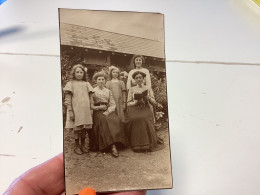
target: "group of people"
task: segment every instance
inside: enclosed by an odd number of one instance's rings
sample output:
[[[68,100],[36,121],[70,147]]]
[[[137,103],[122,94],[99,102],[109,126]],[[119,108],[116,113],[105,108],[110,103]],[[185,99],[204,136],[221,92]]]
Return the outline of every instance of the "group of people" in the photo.
[[[152,91],[151,84],[150,74],[148,70],[142,67],[145,61],[142,55],[135,55],[132,60],[135,68],[129,72],[126,85],[120,78],[120,70],[114,66],[109,67],[109,71],[108,75],[103,71],[95,73],[92,80],[98,85],[94,88],[86,80],[86,72],[83,66],[78,64],[73,67],[71,72],[72,80],[67,83],[64,88],[65,99],[64,103],[67,109],[66,121],[65,128],[73,129],[75,144],[75,153],[80,154],[87,153],[89,150],[94,151],[109,151],[115,157],[119,157],[118,148],[121,146],[130,146],[134,152],[141,152],[152,151],[158,144],[162,143],[156,134],[154,123],[153,106],[162,107],[155,99]],[[89,145],[86,148],[85,141],[87,134],[89,139]]]

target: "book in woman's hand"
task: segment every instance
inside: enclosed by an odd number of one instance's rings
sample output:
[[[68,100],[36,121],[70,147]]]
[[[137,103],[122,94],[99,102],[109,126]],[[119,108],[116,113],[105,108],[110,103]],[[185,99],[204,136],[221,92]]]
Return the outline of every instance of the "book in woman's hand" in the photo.
[[[146,90],[140,93],[135,93],[134,96],[134,100],[141,100],[142,98],[147,96],[148,92],[148,90]]]

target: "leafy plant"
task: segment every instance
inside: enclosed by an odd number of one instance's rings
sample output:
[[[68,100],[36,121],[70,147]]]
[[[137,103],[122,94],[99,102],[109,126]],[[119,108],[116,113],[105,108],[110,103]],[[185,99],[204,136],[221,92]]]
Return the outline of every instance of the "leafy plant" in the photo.
[[[155,116],[157,121],[165,121],[168,117],[168,108],[167,99],[166,88],[166,84],[165,75],[163,75],[159,73],[154,73],[152,74],[151,75],[151,82],[153,93],[154,91],[155,100],[163,106],[163,108],[161,109],[155,109]]]
[[[155,116],[156,120],[158,120],[163,117],[165,113],[163,112],[155,112]]]

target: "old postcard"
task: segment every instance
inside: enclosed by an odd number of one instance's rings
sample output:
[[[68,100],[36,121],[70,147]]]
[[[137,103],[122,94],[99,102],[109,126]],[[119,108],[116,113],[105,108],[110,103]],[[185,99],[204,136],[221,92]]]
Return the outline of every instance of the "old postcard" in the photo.
[[[64,155],[66,194],[78,194],[81,189],[90,187],[99,192],[126,191],[132,190],[172,188],[172,180],[169,137],[167,96],[166,89],[166,77],[164,43],[164,15],[157,13],[102,11],[63,9],[59,9],[60,30],[61,73],[62,83],[64,130]]]

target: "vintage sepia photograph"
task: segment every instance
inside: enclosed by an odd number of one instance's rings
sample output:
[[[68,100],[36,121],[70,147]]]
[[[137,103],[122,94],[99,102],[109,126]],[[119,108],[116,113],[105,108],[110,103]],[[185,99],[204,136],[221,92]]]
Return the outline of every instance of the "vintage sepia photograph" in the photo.
[[[90,187],[99,192],[106,192],[136,190],[163,189],[172,188],[172,178],[168,116],[168,108],[166,80],[164,28],[164,15],[159,13],[137,12],[80,10],[72,9],[59,9],[62,98],[63,96],[64,156],[66,194],[70,195],[79,193],[82,188]]]

